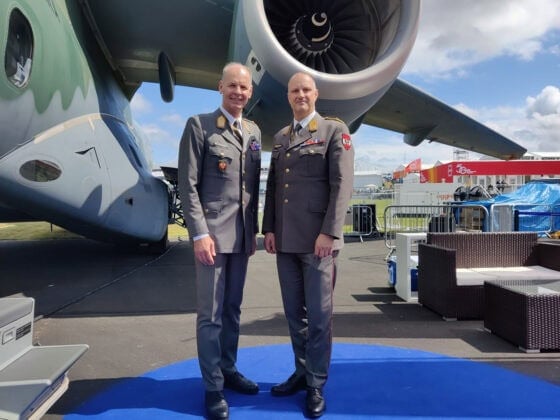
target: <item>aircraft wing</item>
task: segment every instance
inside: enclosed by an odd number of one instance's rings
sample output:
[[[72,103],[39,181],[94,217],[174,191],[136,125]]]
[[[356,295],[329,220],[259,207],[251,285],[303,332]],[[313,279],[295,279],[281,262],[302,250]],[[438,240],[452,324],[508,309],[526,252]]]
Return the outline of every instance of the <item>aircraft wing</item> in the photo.
[[[367,113],[362,123],[404,133],[406,143],[414,146],[419,144],[424,138],[459,148],[497,157],[501,159],[508,160],[523,155],[527,150],[507,138],[428,94],[401,80],[397,79],[389,89]]]
[[[246,64],[253,71],[254,93],[247,107],[247,116],[258,122],[263,134],[263,147],[270,148],[273,134],[291,118],[291,111],[285,98],[288,78],[297,71],[312,72],[321,93],[316,107],[321,114],[338,116],[354,131],[363,123],[404,133],[404,142],[414,146],[425,139],[504,159],[519,158],[526,150],[512,141],[397,78],[414,44],[419,16],[419,1],[392,1],[379,4],[375,1],[331,0],[277,2],[270,0],[225,0],[201,1],[168,0],[157,4],[152,0],[79,0],[97,41],[129,98],[143,81],[159,82],[164,100],[172,100],[174,84],[216,90],[223,65],[228,61],[238,61]],[[379,24],[378,33],[371,28],[377,19]]]
[[[132,94],[143,81],[159,83],[160,79],[158,60],[160,53],[164,52],[171,62],[174,82],[179,85],[216,90],[223,66],[229,59],[229,41],[231,33],[235,0],[215,0],[211,1],[191,0],[167,0],[158,3],[153,0],[80,0],[84,12],[102,52],[122,84],[131,89]]]

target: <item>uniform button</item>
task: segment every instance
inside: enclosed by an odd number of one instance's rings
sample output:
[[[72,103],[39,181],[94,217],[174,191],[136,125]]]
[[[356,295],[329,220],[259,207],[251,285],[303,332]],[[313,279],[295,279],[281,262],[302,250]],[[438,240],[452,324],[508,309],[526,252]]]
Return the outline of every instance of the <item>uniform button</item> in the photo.
[[[287,188],[289,187],[289,184],[285,184],[284,187]]]
[[[314,150],[310,150],[310,154],[313,154],[314,152]]]
[[[288,199],[286,199],[285,198],[284,203],[288,203]]]
[[[288,168],[286,168],[285,172],[288,173],[290,172],[290,169]]]
[[[242,201],[242,205],[244,206],[245,205],[245,201],[243,199]]]
[[[204,209],[204,212],[207,213],[210,211],[208,209]]]
[[[289,158],[291,155],[290,153],[287,153],[286,156],[287,157]]]

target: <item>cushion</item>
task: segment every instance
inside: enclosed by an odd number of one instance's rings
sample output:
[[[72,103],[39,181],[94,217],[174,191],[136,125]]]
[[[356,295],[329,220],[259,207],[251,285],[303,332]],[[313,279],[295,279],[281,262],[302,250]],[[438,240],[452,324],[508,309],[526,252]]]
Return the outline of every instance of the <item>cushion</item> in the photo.
[[[457,269],[457,286],[466,286],[483,285],[485,280],[560,280],[560,271],[553,270],[542,266],[517,266],[513,267],[479,267],[467,269]]]

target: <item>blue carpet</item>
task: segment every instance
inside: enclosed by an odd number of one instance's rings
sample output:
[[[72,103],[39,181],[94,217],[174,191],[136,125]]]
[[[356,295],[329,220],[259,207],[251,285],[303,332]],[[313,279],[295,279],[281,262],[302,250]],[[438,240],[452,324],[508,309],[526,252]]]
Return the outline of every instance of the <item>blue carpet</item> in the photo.
[[[374,345],[334,344],[329,381],[325,388],[327,411],[321,419],[465,419],[474,418],[497,419],[560,419],[560,387],[538,379],[480,362],[474,362],[421,351]],[[141,419],[202,419],[204,414],[203,399],[203,387],[197,360],[191,359],[161,368],[137,378],[126,379],[78,407],[74,413],[65,416],[64,420],[76,420],[85,418],[130,420]],[[283,398],[271,397],[269,391],[271,386],[286,379],[293,371],[293,359],[290,345],[273,345],[239,349],[238,369],[259,384],[262,392],[255,396],[245,396],[226,390],[225,394],[230,406],[230,418],[244,420],[302,419],[305,392]]]

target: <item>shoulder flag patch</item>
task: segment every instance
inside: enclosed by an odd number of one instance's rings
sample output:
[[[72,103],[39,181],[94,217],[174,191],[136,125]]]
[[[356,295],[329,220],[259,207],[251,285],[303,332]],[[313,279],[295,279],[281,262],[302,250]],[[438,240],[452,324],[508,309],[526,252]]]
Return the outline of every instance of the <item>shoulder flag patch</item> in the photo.
[[[352,146],[351,137],[349,134],[343,133],[342,136],[342,143],[345,150],[349,150],[351,147]]]

